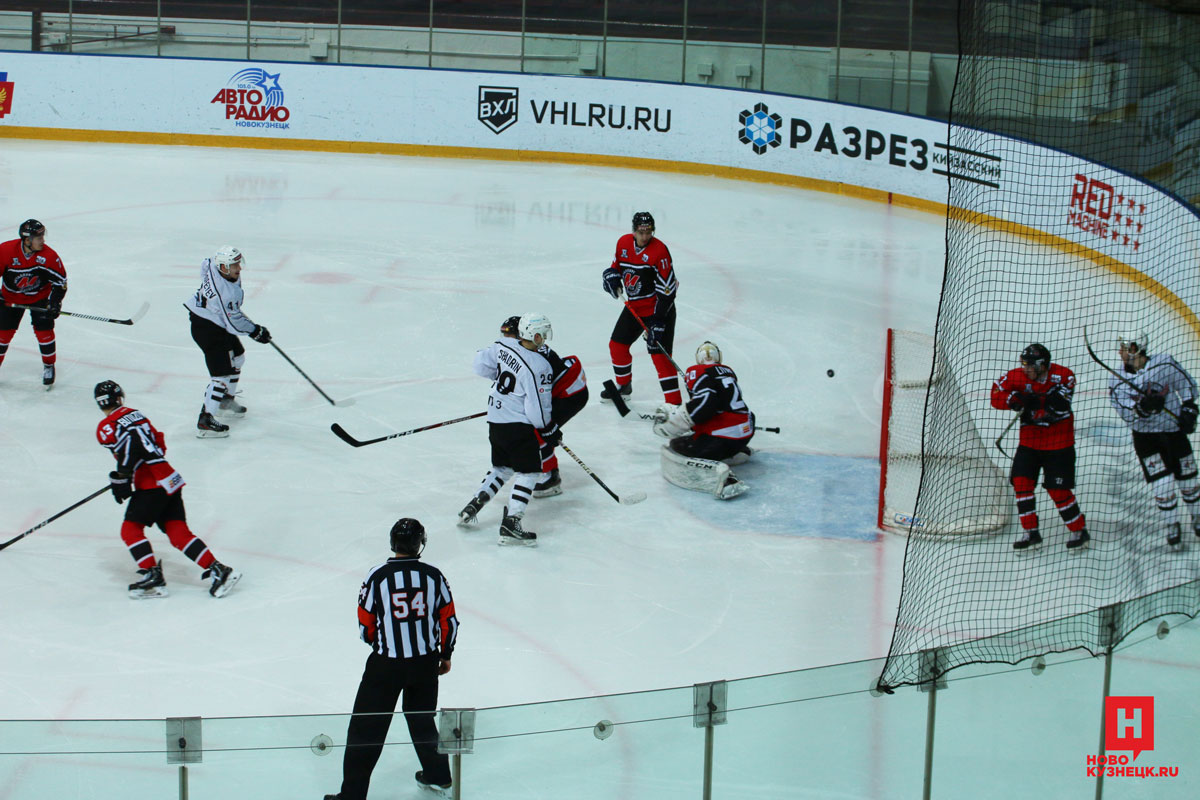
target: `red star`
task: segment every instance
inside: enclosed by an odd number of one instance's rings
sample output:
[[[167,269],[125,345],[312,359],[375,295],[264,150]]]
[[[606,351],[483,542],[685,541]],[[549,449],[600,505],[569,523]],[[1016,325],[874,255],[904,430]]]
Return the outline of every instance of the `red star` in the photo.
[[[1143,227],[1143,223],[1138,221],[1137,226],[1137,233],[1141,234]]]
[[[1121,234],[1115,228],[1112,232],[1112,239],[1115,241],[1118,237]]]
[[[1118,194],[1117,197],[1117,204],[1120,205],[1124,203],[1124,195],[1122,194]]]
[[[1145,204],[1140,204],[1140,207],[1139,214],[1143,214],[1145,212],[1146,206]]]
[[[1127,203],[1128,207],[1131,209],[1135,208],[1136,204],[1133,198],[1128,198]]]
[[[1127,216],[1125,219],[1125,224],[1127,227],[1132,225],[1134,223],[1133,222],[1132,218]]]
[[[1140,246],[1140,242],[1138,240],[1134,240],[1133,245],[1135,251],[1137,251],[1138,247]]]
[[[1130,240],[1128,235],[1123,235],[1123,243],[1124,245],[1128,245]]]

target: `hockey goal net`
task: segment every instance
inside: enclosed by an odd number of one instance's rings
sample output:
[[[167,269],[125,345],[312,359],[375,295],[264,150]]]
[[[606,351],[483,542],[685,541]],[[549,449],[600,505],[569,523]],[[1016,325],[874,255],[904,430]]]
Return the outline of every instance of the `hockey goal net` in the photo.
[[[1013,514],[1006,473],[993,460],[972,416],[969,402],[946,363],[940,357],[935,364],[934,337],[922,333],[889,329],[887,334],[880,450],[879,527],[884,530],[930,534],[975,534],[996,532],[1006,526]],[[954,436],[952,446],[930,446],[930,437],[923,437],[926,397],[934,387],[941,404],[965,435]],[[918,495],[924,474],[925,489],[918,509]]]

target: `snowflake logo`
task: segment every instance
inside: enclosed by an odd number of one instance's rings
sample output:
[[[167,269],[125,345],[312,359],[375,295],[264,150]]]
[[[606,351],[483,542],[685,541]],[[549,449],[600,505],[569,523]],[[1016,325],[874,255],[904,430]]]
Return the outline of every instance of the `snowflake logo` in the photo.
[[[782,118],[777,114],[769,113],[768,107],[762,103],[756,103],[752,111],[744,109],[739,115],[739,141],[744,144],[750,144],[756,154],[761,155],[768,151],[768,147],[779,147],[781,139]]]

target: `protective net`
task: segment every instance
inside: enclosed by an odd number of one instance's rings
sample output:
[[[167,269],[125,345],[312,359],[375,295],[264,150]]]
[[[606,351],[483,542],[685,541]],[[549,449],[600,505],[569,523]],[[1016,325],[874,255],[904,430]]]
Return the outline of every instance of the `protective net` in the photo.
[[[911,511],[901,600],[892,647],[880,682],[886,686],[923,682],[971,661],[1013,663],[1040,654],[1084,647],[1097,653],[1156,615],[1200,612],[1200,542],[1191,524],[1200,521],[1200,504],[1179,502],[1175,511],[1162,511],[1146,481],[1127,426],[1110,404],[1110,373],[1088,354],[1086,340],[1103,363],[1120,371],[1119,336],[1144,330],[1151,353],[1170,353],[1194,376],[1200,365],[1200,272],[1196,268],[1200,224],[1186,199],[1198,193],[1196,158],[1197,48],[1198,17],[1132,1],[1015,3],[962,0],[959,5],[960,53],[946,144],[938,165],[948,176],[947,257],[935,344],[924,365],[928,398],[923,412],[920,489]],[[1004,432],[1015,413],[990,406],[992,382],[1016,366],[1021,349],[1035,341],[1049,348],[1053,362],[1074,371],[1075,495],[1092,538],[1088,547],[1067,550],[1068,529],[1039,479],[1034,496],[1043,546],[1019,551],[1012,547],[1020,532],[1012,488],[1004,481],[1000,524],[976,525],[997,515],[997,473],[1007,477],[1020,426]],[[1125,603],[1101,631],[1088,611]],[[1174,548],[1165,541],[1170,520],[1182,521],[1183,543]]]

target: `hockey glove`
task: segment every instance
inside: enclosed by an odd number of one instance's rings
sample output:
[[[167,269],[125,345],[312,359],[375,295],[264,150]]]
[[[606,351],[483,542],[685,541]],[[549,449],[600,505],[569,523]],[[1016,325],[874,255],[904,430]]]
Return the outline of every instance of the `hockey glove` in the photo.
[[[654,432],[659,435],[668,438],[683,436],[691,431],[693,427],[693,422],[684,404],[673,409],[665,422],[655,424]]]
[[[256,325],[254,329],[250,334],[250,338],[259,343],[268,344],[271,340],[271,336],[268,330],[264,326]]]
[[[556,447],[562,442],[562,431],[556,423],[552,423],[545,428],[539,430],[539,434],[546,445],[552,448]]]
[[[665,350],[662,344],[666,331],[666,324],[655,319],[646,320],[647,330],[647,335],[646,337],[648,348],[653,349]]]
[[[1008,394],[1006,401],[1007,406],[1010,410],[1017,411],[1022,411],[1025,407],[1025,397],[1021,392],[1013,391]]]
[[[610,266],[603,271],[603,286],[606,292],[610,294],[613,298],[619,298],[622,290],[622,284],[621,273],[616,269]]]
[[[1197,418],[1200,414],[1200,410],[1194,401],[1190,400],[1183,403],[1179,415],[1179,426],[1180,432],[1186,435],[1190,435],[1195,431],[1197,424]]]
[[[112,471],[109,476],[112,495],[117,503],[121,504],[132,496],[131,476],[117,471]]]
[[[51,319],[57,319],[61,312],[61,308],[65,293],[57,289],[53,289],[47,301],[47,311]]]
[[[1145,418],[1164,410],[1166,399],[1165,395],[1154,393],[1146,393],[1140,397],[1135,406],[1135,411],[1139,417]]]
[[[1061,384],[1055,384],[1045,397],[1045,406],[1049,411],[1061,413],[1070,411],[1071,404],[1067,396],[1067,388]]]

